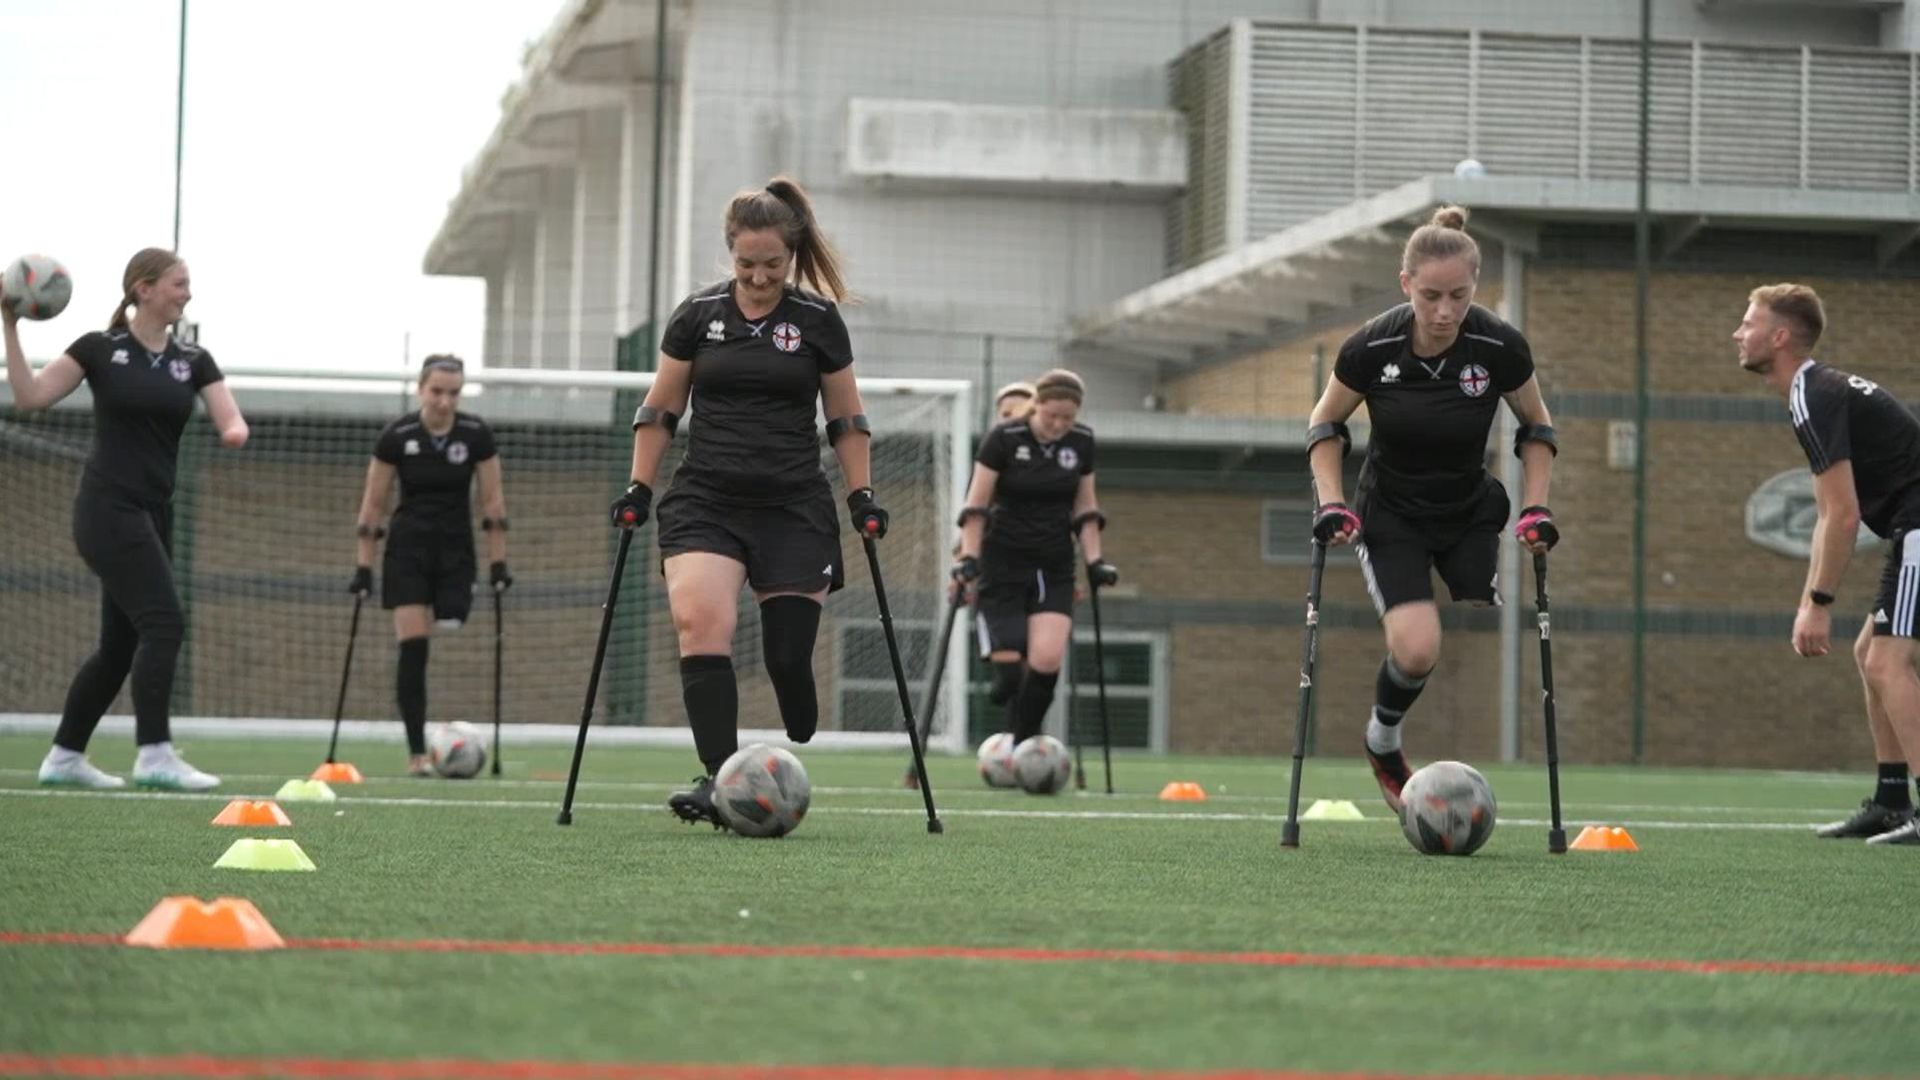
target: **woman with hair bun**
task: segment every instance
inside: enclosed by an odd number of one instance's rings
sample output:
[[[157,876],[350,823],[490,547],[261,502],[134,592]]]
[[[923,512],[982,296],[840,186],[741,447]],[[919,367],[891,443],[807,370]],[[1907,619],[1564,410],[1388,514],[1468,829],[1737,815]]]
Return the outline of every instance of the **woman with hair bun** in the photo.
[[[1467,210],[1446,205],[1412,233],[1405,247],[1399,281],[1408,301],[1376,316],[1341,346],[1332,378],[1309,418],[1308,455],[1319,502],[1313,522],[1314,539],[1326,545],[1354,544],[1370,596],[1382,621],[1388,650],[1376,678],[1376,699],[1366,731],[1365,750],[1387,805],[1398,814],[1409,769],[1401,744],[1401,723],[1438,662],[1441,630],[1430,574],[1437,569],[1455,600],[1490,606],[1501,603],[1497,578],[1499,535],[1509,517],[1509,495],[1485,467],[1486,442],[1503,398],[1519,423],[1512,452],[1524,463],[1523,503],[1514,535],[1530,551],[1545,552],[1560,538],[1546,499],[1557,442],[1525,336],[1474,300],[1480,267],[1479,247],[1465,231]],[[1371,436],[1352,507],[1344,501],[1341,460],[1352,444],[1345,422],[1364,401],[1368,408]]]

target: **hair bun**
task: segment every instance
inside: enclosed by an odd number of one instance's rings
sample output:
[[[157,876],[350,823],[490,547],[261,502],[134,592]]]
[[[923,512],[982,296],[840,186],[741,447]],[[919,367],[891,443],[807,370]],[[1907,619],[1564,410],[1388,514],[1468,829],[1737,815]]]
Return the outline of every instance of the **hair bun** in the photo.
[[[1464,230],[1469,214],[1468,208],[1451,204],[1437,208],[1430,218],[1429,224],[1449,229]]]

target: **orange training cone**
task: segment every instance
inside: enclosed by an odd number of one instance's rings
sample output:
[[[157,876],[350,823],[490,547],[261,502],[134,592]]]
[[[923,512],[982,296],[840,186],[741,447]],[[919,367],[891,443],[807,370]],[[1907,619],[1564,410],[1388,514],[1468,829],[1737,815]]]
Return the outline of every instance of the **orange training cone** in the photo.
[[[1570,850],[1593,851],[1639,851],[1638,846],[1626,829],[1621,827],[1588,826],[1583,829],[1570,846]]]
[[[190,895],[164,898],[124,939],[125,944],[138,947],[255,950],[284,947],[284,941],[252,903],[241,898],[221,897],[207,904]]]
[[[343,762],[327,762],[317,767],[310,776],[310,779],[326,782],[351,784],[363,782],[363,775],[354,765]]]
[[[277,804],[269,799],[256,801],[238,799],[231,801],[210,823],[219,826],[288,826],[292,824],[291,820]]]
[[[1198,783],[1187,781],[1177,781],[1166,784],[1160,793],[1159,799],[1169,801],[1206,801],[1207,795]]]

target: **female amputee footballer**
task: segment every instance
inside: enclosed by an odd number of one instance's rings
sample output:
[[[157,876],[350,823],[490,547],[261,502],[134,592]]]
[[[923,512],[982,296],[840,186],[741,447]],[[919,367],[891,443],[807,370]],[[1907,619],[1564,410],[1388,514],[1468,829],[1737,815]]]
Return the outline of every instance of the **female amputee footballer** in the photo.
[[[1039,732],[1050,704],[1071,634],[1075,579],[1073,542],[1077,534],[1086,557],[1089,581],[1103,587],[1118,583],[1118,570],[1101,556],[1101,530],[1106,522],[1098,507],[1094,477],[1095,440],[1091,428],[1077,422],[1086,387],[1074,373],[1056,369],[1036,380],[1032,408],[1025,416],[1001,423],[982,439],[962,516],[960,554],[952,575],[963,585],[977,581],[978,607],[992,653],[994,660],[994,699],[1007,702],[1007,726],[1017,743]]]
[[[827,478],[820,464],[816,401],[824,405],[827,433],[849,490],[847,502],[855,529],[884,537],[887,521],[870,485],[869,426],[854,375],[850,342],[836,302],[846,295],[837,255],[819,228],[804,190],[789,178],[777,177],[764,188],[736,194],[725,214],[725,237],[733,262],[733,277],[700,289],[680,304],[665,327],[655,381],[636,416],[630,487],[611,509],[615,527],[636,527],[650,512],[659,463],[690,398],[694,404],[689,447],[659,507],[659,548],[678,640],[683,696],[703,772],[692,790],[671,795],[668,806],[682,820],[720,822],[712,802],[713,776],[737,747],[737,684],[730,656],[740,589],[750,586],[762,613],[763,659],[789,739],[810,741],[819,721],[812,657],[824,598],[843,584],[838,522]]]
[[[993,644],[986,618],[976,612],[976,629],[981,655],[998,670],[1014,672],[1012,677],[994,679],[989,692],[990,703],[996,706],[1006,706],[1018,684],[1017,674],[1023,656],[1015,644],[997,648]],[[994,403],[996,415],[999,422],[1025,418],[1032,408],[1034,385],[1029,381],[1015,381],[1004,386],[996,393]],[[956,560],[963,553],[957,540],[952,553]],[[966,583],[956,580],[953,585],[954,590],[963,590]]]
[[[426,670],[432,624],[462,626],[470,612],[476,574],[470,490],[477,477],[489,552],[491,588],[503,591],[514,582],[505,562],[507,526],[501,463],[493,433],[482,419],[456,410],[464,382],[464,364],[458,357],[442,354],[425,358],[416,388],[420,408],[388,424],[376,441],[358,516],[355,571],[348,590],[363,597],[373,591],[372,562],[377,540],[389,534],[382,563],[382,607],[392,610],[398,657],[396,696],[409,748],[408,772],[419,777],[430,774],[425,735],[427,716]],[[400,483],[400,501],[388,527],[380,525],[395,477]]]
[[[93,397],[94,443],[74,502],[72,528],[77,551],[102,584],[101,630],[98,648],[82,665],[71,683],[54,742],[39,771],[40,783],[101,789],[123,787],[126,781],[95,768],[84,754],[99,721],[131,674],[138,751],[132,773],[136,785],[197,792],[218,786],[219,778],[194,768],[175,751],[170,740],[170,697],[185,625],[171,566],[172,506],[179,442],[197,397],[204,402],[223,446],[240,448],[250,432],[211,354],[170,334],[192,296],[187,266],[170,250],[148,248],[134,254],[123,274],[123,295],[105,332],[86,333],[36,375],[25,361],[12,307],[0,302],[10,383],[16,406],[27,412],[49,408],[86,381]]]
[[[1398,814],[1403,784],[1411,774],[1401,747],[1401,723],[1438,661],[1441,630],[1429,574],[1437,568],[1456,601],[1498,605],[1497,546],[1510,509],[1506,491],[1484,466],[1486,442],[1502,398],[1519,421],[1513,452],[1523,460],[1525,504],[1514,533],[1529,550],[1548,551],[1560,537],[1546,502],[1556,441],[1525,336],[1473,300],[1481,261],[1476,243],[1464,230],[1466,210],[1444,206],[1409,236],[1399,280],[1410,301],[1378,316],[1342,344],[1331,379],[1308,421],[1309,458],[1320,502],[1313,531],[1322,544],[1353,543],[1389,647],[1376,678],[1376,698],[1364,745],[1386,803]],[[1345,421],[1364,400],[1372,431],[1353,509],[1342,501],[1341,457],[1351,445]]]

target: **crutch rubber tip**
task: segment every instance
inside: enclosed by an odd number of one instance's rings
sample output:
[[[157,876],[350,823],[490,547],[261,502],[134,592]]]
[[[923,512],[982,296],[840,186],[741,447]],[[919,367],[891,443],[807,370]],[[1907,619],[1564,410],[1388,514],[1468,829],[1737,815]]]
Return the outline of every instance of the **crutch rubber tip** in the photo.
[[[1548,847],[1551,854],[1565,854],[1569,850],[1564,829],[1554,829],[1549,831],[1549,843]]]
[[[936,818],[928,821],[927,826],[927,830],[929,834],[939,835],[944,833],[944,825]]]
[[[1286,848],[1298,848],[1300,830],[1297,822],[1287,822],[1283,824],[1281,845]]]
[[[558,816],[556,824],[562,826],[569,826],[572,822],[572,816],[570,812],[566,811],[562,811]]]

